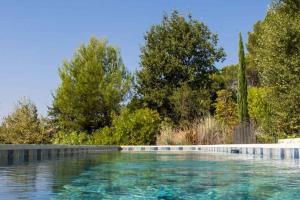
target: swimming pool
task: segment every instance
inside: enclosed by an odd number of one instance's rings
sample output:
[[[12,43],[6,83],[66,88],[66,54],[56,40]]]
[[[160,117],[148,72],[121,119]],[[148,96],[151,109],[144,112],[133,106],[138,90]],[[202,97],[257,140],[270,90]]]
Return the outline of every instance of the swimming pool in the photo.
[[[216,154],[194,153],[134,153],[112,152],[95,154],[23,164],[0,166],[0,199],[120,199],[125,200],[144,199],[177,200],[182,199],[196,200],[206,199],[269,199],[300,199],[300,175],[299,160],[269,160],[251,156]]]

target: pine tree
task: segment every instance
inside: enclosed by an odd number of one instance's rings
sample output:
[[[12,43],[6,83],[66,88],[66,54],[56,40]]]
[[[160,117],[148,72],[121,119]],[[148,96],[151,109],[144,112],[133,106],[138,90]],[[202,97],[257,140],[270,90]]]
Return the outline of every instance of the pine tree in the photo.
[[[247,96],[247,88],[246,69],[245,58],[244,49],[241,32],[239,35],[239,57],[238,76],[238,114],[240,122],[248,121],[249,119],[248,109]]]
[[[113,113],[118,113],[121,107],[121,104],[125,99],[131,83],[131,76],[127,71],[122,61],[120,53],[118,49],[110,45],[104,40],[100,40],[94,37],[92,37],[87,45],[81,45],[70,61],[65,61],[59,70],[59,74],[61,79],[61,83],[54,95],[53,105],[50,109],[49,114],[52,118],[53,122],[58,129],[68,131],[82,131],[90,133],[100,128],[110,125]]]

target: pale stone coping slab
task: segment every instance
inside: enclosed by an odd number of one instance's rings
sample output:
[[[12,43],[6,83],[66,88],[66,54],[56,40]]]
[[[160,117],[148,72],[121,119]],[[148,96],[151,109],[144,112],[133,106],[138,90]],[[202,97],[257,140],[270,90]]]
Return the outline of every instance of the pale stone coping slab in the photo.
[[[229,144],[211,145],[123,145],[121,146],[122,150],[132,147],[132,148],[136,148],[136,149],[144,147],[145,148],[154,148],[156,147],[160,149],[165,147],[169,147],[174,150],[177,148],[175,147],[186,147],[184,148],[191,147],[210,148],[220,147],[233,148],[280,148],[300,148],[300,143],[282,143],[280,144]]]
[[[128,152],[189,152],[210,153],[222,153],[239,154],[243,154],[259,156],[268,158],[273,159],[299,159],[300,144],[229,144],[225,145],[169,145],[147,146],[121,146],[121,151]]]
[[[88,149],[103,149],[103,148],[107,149],[107,148],[119,150],[118,149],[121,147],[117,146],[98,145],[60,145],[44,144],[46,145],[40,144],[0,144],[0,150],[10,150],[35,149],[70,149],[83,149],[81,148]]]
[[[0,144],[0,165],[15,164],[27,162],[32,162],[45,160],[49,160],[59,158],[78,156],[82,155],[86,155],[92,153],[111,152],[120,150],[120,146],[114,146],[82,145],[35,145],[31,144],[17,145],[8,145]]]
[[[282,144],[285,143],[289,144],[293,143],[300,144],[300,138],[294,138],[290,139],[280,139],[279,138],[278,143]]]
[[[0,163],[18,163],[30,161],[36,161],[69,156],[75,156],[83,154],[94,153],[117,151],[130,152],[187,152],[210,153],[244,154],[264,157],[274,159],[299,159],[300,149],[300,143],[282,143],[278,144],[233,144],[211,145],[165,145],[135,146],[131,145],[127,146],[83,145],[31,145],[27,144],[21,145],[8,145],[0,144]]]

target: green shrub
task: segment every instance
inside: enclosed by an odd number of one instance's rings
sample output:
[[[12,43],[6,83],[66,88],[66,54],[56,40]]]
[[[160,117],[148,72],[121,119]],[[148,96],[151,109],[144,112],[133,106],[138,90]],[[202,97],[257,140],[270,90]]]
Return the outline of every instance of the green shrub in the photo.
[[[268,114],[267,110],[268,108],[267,95],[267,88],[250,87],[248,91],[248,95],[249,113],[251,118],[260,123],[261,123],[262,120],[266,119]]]
[[[113,119],[112,125],[110,128],[106,127],[102,129],[95,131],[91,139],[94,144],[106,144],[129,145],[136,145],[155,144],[157,134],[160,121],[160,117],[158,113],[148,108],[139,109],[132,111],[128,109],[123,109],[118,117],[116,115]]]
[[[112,129],[111,128],[106,126],[107,127],[105,127],[101,129],[96,130],[91,137],[91,143],[95,145],[110,145],[117,144],[114,137],[112,133]]]
[[[232,92],[228,90],[221,90],[217,92],[217,97],[215,107],[216,105],[216,111],[215,117],[218,122],[222,125],[227,126],[232,126],[237,124],[238,122],[237,110],[236,109],[237,106]]]
[[[52,140],[53,144],[65,144],[74,145],[87,144],[91,144],[90,138],[89,138],[88,134],[87,134],[83,132],[72,132],[68,133],[61,131],[59,131],[59,132],[55,134]]]
[[[270,93],[272,92],[270,88],[264,87],[251,87],[248,91],[248,98],[249,112],[250,118],[254,120],[256,124],[256,134],[257,142],[262,143],[269,143],[276,142],[277,139],[281,138],[285,138],[288,136],[285,134],[275,129],[275,127],[276,121],[274,117],[274,110],[272,107],[272,99],[270,99]]]
[[[118,144],[136,145],[155,144],[157,134],[160,121],[160,117],[158,113],[148,108],[140,109],[131,112],[125,108],[121,113],[120,116],[113,118],[113,124],[112,128],[114,141]]]
[[[159,125],[160,121],[159,114],[155,111],[146,108],[144,109],[140,109],[133,111],[128,110],[130,109],[123,109],[119,116],[115,116],[114,115],[111,128],[107,126],[101,129],[96,130],[92,135],[90,135],[84,132],[66,132],[60,131],[54,135],[52,142],[55,144],[69,144],[76,145],[80,144],[101,145],[132,145],[153,144],[155,143]]]

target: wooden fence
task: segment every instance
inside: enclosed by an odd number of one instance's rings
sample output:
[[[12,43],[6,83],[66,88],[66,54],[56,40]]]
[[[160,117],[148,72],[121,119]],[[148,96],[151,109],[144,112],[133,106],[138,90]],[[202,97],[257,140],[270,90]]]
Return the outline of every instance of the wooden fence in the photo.
[[[241,123],[234,128],[233,135],[233,144],[252,144],[256,143],[255,130],[254,125],[255,125],[253,121],[246,121]]]

